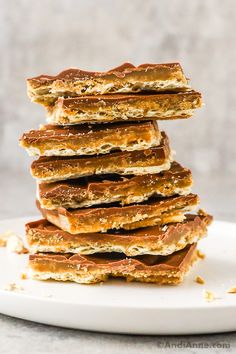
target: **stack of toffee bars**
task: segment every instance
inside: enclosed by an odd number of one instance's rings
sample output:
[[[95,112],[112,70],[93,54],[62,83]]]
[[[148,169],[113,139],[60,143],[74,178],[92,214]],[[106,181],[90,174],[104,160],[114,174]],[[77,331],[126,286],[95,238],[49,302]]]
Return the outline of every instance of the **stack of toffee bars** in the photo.
[[[32,101],[44,105],[48,113],[48,124],[24,134],[19,143],[32,155],[39,155],[38,159],[32,163],[31,174],[37,181],[37,206],[44,219],[31,222],[26,225],[27,240],[30,248],[29,267],[34,278],[42,280],[51,279],[62,281],[70,280],[80,283],[96,283],[106,280],[110,277],[121,277],[142,282],[152,282],[160,284],[176,284],[182,281],[185,274],[197,258],[196,246],[199,239],[206,235],[208,225],[212,222],[212,217],[203,212],[188,214],[199,204],[198,196],[190,193],[192,182],[191,171],[174,161],[166,133],[159,130],[156,120],[184,118],[191,117],[194,110],[202,105],[201,94],[191,89],[180,65],[174,64],[146,64],[136,67],[131,64],[124,64],[107,72],[89,72],[76,69],[68,69],[55,76],[42,75],[28,80],[28,94]]]

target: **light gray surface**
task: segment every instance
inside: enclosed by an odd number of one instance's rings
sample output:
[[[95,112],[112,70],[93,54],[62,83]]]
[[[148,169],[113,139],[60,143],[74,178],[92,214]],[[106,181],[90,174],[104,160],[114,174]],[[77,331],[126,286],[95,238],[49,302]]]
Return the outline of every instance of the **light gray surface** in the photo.
[[[71,330],[39,325],[32,323],[1,316],[0,321],[1,328],[0,333],[1,354],[7,354],[11,353],[18,354],[42,354],[60,354],[123,354],[121,353],[135,354],[178,353],[186,352],[187,353],[236,353],[236,342],[233,335],[218,334],[210,336],[183,336],[179,337],[139,336],[104,334]],[[196,349],[197,346],[205,346],[206,349]],[[222,346],[229,345],[229,348]]]
[[[181,61],[187,75],[191,77],[193,87],[203,92],[206,107],[197,113],[194,119],[159,124],[169,133],[179,161],[192,168],[195,179],[195,189],[201,197],[203,207],[220,219],[236,221],[235,197],[236,163],[235,165],[236,151],[235,134],[236,128],[235,109],[236,45],[236,2],[232,0],[223,1],[219,0],[173,0],[169,2],[162,0],[99,0],[49,0],[45,1],[15,0],[0,0],[0,75],[1,79],[0,92],[0,164],[1,192],[0,219],[32,214],[36,212],[34,205],[35,185],[28,172],[30,160],[18,146],[17,140],[21,133],[36,126],[44,121],[44,110],[40,107],[30,103],[26,95],[25,78],[43,73],[56,73],[67,66],[76,66],[86,69],[106,70],[127,60],[139,64],[143,62],[160,62]],[[231,349],[185,349],[188,353],[204,352],[236,352],[236,338],[235,334],[178,338],[121,336],[89,333],[49,327],[0,316],[0,353],[31,353],[135,353],[180,352],[185,350],[180,348],[172,349],[167,346],[174,342],[177,346],[182,341],[189,343],[208,343],[211,347],[218,341],[231,343]],[[158,349],[159,342],[166,348]]]

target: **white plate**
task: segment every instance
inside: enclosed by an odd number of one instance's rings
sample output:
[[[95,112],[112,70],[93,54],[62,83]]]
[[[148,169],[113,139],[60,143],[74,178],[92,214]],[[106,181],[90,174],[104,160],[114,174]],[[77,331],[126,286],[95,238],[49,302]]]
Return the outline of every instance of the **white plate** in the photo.
[[[0,312],[4,314],[46,324],[79,329],[108,332],[142,334],[188,334],[236,331],[236,294],[227,294],[228,289],[236,286],[236,224],[225,222],[215,221],[210,228],[209,237],[201,241],[199,249],[206,254],[206,259],[197,263],[185,279],[184,283],[178,286],[157,286],[149,284],[131,283],[115,280],[99,285],[81,285],[73,283],[43,282],[20,278],[21,273],[25,271],[28,256],[9,253],[5,248],[0,248]],[[24,223],[32,218],[24,218],[0,221],[0,233],[10,229],[21,235],[24,235]],[[23,287],[24,291],[12,292],[3,290],[4,286],[12,281]],[[204,289],[211,291],[218,297],[215,301],[207,303],[203,295]],[[205,279],[205,285],[199,285],[193,281],[198,274]]]

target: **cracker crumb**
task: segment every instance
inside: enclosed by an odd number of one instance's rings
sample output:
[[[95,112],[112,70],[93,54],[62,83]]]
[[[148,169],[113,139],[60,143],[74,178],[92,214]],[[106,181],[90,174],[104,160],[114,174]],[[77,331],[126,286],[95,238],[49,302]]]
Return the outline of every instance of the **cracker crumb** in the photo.
[[[236,294],[236,287],[233,287],[231,288],[226,292],[232,294]]]
[[[22,273],[21,275],[21,279],[24,280],[28,278],[26,273]]]
[[[9,251],[14,253],[21,254],[28,253],[28,249],[24,247],[24,245],[22,239],[18,236],[14,234],[13,234],[8,238],[7,243],[7,245],[6,246]]]
[[[197,257],[203,260],[206,258],[206,255],[199,250],[197,250]]]
[[[205,284],[205,283],[204,279],[200,276],[196,276],[195,281],[196,283],[201,284]]]
[[[29,252],[29,250],[25,247],[24,246],[20,252],[17,252],[17,254],[28,254]]]
[[[4,288],[4,290],[9,291],[20,291],[24,290],[22,286],[18,286],[16,283],[12,282],[13,283],[6,284]]]
[[[216,298],[213,292],[205,290],[204,293],[204,297],[207,302],[211,302],[215,300]]]
[[[10,237],[11,236],[15,234],[11,231],[9,230],[1,234],[0,235],[0,247],[5,247],[7,246],[7,242]]]

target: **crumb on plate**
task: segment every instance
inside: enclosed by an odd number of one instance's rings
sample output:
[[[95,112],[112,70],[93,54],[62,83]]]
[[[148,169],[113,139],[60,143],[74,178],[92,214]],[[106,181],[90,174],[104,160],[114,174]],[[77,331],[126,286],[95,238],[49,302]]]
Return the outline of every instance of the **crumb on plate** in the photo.
[[[20,277],[23,281],[24,280],[28,278],[26,273],[22,273]]]
[[[202,252],[199,250],[197,250],[197,257],[203,260],[204,259],[206,258],[206,255]]]
[[[24,290],[22,286],[17,285],[16,283],[12,282],[13,283],[9,283],[4,286],[4,290],[9,291],[20,291]]]
[[[216,297],[213,292],[206,290],[204,292],[204,297],[207,302],[211,302],[215,300],[216,298]]]
[[[196,283],[201,284],[205,284],[205,283],[204,279],[200,276],[196,276],[195,281]]]

